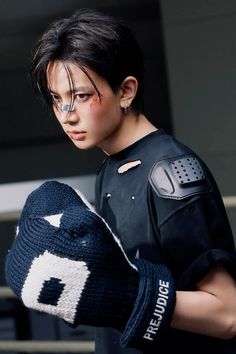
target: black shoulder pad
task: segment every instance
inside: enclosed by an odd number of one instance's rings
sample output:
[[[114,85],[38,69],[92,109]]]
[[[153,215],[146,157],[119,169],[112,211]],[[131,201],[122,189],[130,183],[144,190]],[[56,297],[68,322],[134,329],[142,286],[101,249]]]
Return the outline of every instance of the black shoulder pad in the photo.
[[[211,192],[211,188],[202,165],[198,158],[192,155],[187,155],[176,158],[167,159],[159,161],[155,164],[150,172],[149,176],[149,180],[151,185],[157,194],[159,196],[164,198],[177,199],[182,199],[196,194],[207,193]]]

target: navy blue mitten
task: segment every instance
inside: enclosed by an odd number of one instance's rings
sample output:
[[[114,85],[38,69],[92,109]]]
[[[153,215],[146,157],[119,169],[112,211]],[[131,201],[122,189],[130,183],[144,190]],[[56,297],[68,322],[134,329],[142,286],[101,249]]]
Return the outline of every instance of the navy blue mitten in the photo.
[[[29,195],[26,201],[19,221],[16,237],[7,256],[5,270],[7,284],[27,307],[58,316],[73,326],[80,324],[116,328],[122,332],[121,341],[121,346],[131,346],[140,348],[146,345],[155,343],[162,331],[169,327],[175,305],[175,291],[174,282],[168,269],[164,265],[153,264],[141,259],[128,260],[119,242],[106,223],[92,208],[82,195],[67,185],[54,181],[44,183]]]

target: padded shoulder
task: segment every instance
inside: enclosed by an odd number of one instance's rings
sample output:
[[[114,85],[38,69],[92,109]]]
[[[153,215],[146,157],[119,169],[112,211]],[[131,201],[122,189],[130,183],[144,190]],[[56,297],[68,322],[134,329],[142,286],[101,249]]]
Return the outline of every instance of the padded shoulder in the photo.
[[[161,160],[156,163],[152,168],[149,175],[149,181],[151,185],[159,197],[165,198],[176,199],[182,199],[196,194],[207,193],[211,192],[211,187],[205,172],[203,165],[197,157],[193,155],[184,155],[177,158],[176,157],[168,159]]]

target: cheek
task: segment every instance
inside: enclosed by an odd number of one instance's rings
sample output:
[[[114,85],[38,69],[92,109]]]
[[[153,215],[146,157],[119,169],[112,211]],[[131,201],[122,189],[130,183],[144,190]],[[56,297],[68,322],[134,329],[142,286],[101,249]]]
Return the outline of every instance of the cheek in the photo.
[[[61,112],[60,112],[54,107],[53,106],[53,111],[56,119],[58,123],[65,132],[65,127],[61,120]]]
[[[119,111],[119,105],[115,99],[108,99],[102,98],[100,101],[99,97],[94,97],[91,102],[89,107],[91,115],[96,119],[97,118],[108,116],[112,119],[111,115],[117,114]]]
[[[91,103],[90,102],[90,107],[98,105],[98,104],[101,105],[101,102],[98,96],[94,97],[93,96]]]
[[[93,132],[100,131],[104,125],[104,122],[106,122],[107,112],[105,108],[99,103],[97,104],[91,104],[89,108],[89,113],[85,119],[85,122],[87,125]]]
[[[89,108],[91,116],[95,118],[95,119],[99,117],[103,114],[104,114],[104,111],[106,111],[106,105],[102,102],[100,101],[98,97],[95,98],[94,97],[90,103]]]

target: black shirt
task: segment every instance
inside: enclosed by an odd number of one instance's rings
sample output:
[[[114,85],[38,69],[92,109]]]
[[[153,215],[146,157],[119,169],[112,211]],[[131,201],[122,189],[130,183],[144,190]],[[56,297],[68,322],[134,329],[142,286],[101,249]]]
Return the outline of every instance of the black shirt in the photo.
[[[105,160],[98,174],[96,184],[96,210],[107,222],[113,231],[119,238],[130,260],[137,255],[150,261],[165,264],[173,274],[177,289],[186,290],[193,290],[196,283],[215,265],[220,262],[236,277],[236,261],[233,237],[221,197],[215,181],[206,165],[193,151],[160,129],[148,135],[120,152],[109,157]],[[225,341],[172,329],[168,329],[152,353],[164,354],[173,353],[176,349],[183,353],[199,353],[200,349],[213,354],[233,353],[236,349],[235,340]],[[166,185],[162,186],[166,176],[162,177],[163,169],[155,175],[155,171],[160,171],[159,166],[169,165],[174,166],[188,160],[192,166],[192,159],[196,159],[196,169],[192,168],[193,172],[198,168],[202,175],[195,183],[188,182],[188,173],[182,177],[182,195],[166,190]],[[96,354],[136,354],[141,352],[132,348],[121,348],[119,342],[120,332],[107,328],[101,328],[96,330]],[[167,181],[178,176],[173,174],[167,177]],[[185,173],[185,167],[181,167],[181,173]],[[141,353],[152,354],[149,350]]]

